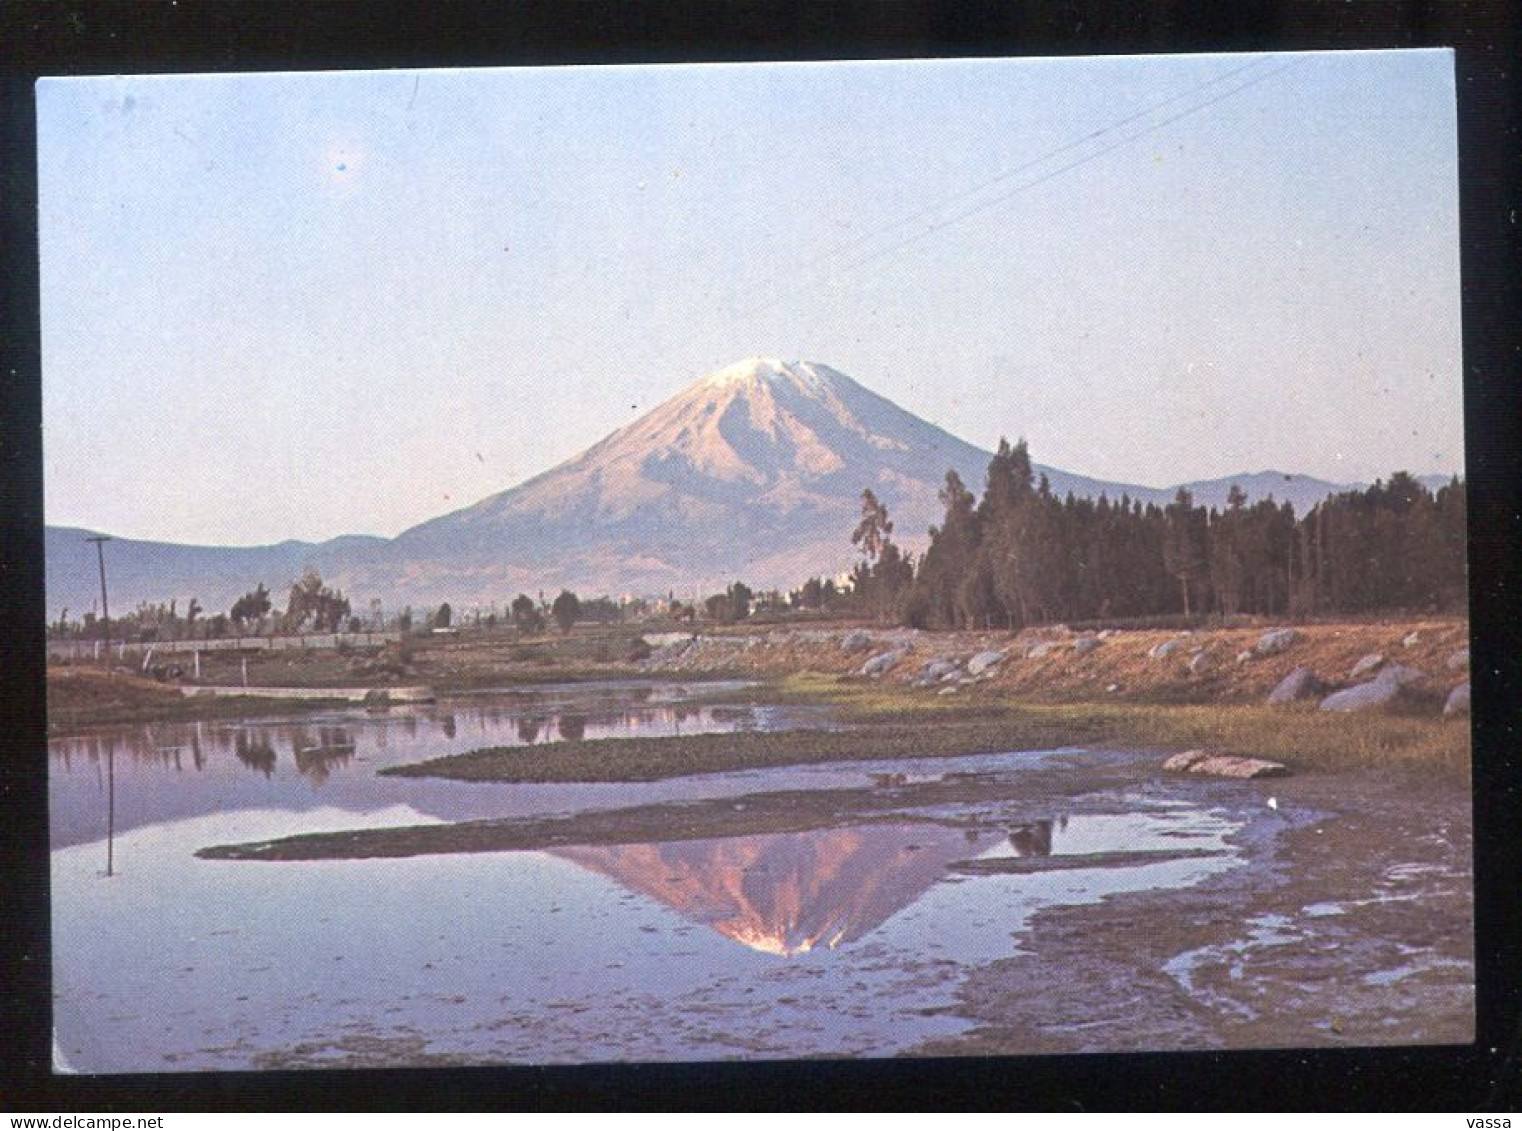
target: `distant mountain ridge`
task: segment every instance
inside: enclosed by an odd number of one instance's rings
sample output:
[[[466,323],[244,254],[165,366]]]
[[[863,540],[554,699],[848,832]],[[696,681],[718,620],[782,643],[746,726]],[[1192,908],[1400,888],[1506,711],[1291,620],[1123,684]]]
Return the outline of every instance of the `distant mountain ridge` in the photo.
[[[119,615],[143,601],[198,598],[207,610],[220,611],[260,581],[281,603],[292,580],[309,565],[349,595],[359,613],[373,596],[386,605],[507,602],[515,593],[568,586],[588,593],[706,593],[739,577],[756,587],[785,587],[850,566],[849,534],[858,515],[861,490],[869,487],[888,505],[898,542],[918,552],[944,510],[936,497],[949,468],[979,492],[991,454],[916,416],[826,365],[756,357],[712,373],[571,459],[507,490],[404,531],[392,540],[361,536],[247,548],[190,546],[121,539],[108,546],[111,601]],[[49,527],[46,542],[49,616],[92,609],[98,590],[94,551],[81,529]],[[1183,484],[1200,504],[1221,507],[1233,482],[1254,499],[1271,494],[1302,511],[1329,494],[1355,487],[1274,471]],[[1037,464],[1055,493],[1167,503],[1178,489],[1108,482]]]

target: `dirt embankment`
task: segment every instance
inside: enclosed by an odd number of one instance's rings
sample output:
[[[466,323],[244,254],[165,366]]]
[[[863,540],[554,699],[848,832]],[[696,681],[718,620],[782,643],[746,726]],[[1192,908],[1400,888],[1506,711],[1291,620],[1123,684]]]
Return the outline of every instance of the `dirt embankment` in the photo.
[[[75,666],[52,666],[47,671],[46,707],[49,733],[56,735],[99,724],[146,722],[200,718],[282,714],[292,711],[325,709],[334,705],[328,700],[295,700],[234,696],[214,698],[187,698],[176,685],[156,681],[125,672]]]
[[[1332,689],[1372,678],[1380,667],[1398,664],[1420,670],[1435,695],[1467,679],[1468,623],[1461,618],[1431,618],[1369,623],[1344,622],[1293,626],[1289,641],[1278,651],[1258,650],[1275,625],[1176,632],[1163,630],[1104,630],[1085,634],[1061,628],[1005,632],[932,633],[900,628],[775,629],[703,634],[661,645],[639,667],[650,673],[696,675],[739,672],[773,676],[804,671],[842,675],[859,672],[868,661],[893,652],[900,656],[879,679],[886,685],[909,685],[921,680],[927,664],[944,659],[966,669],[967,660],[988,652],[1001,656],[977,680],[976,688],[1028,702],[1064,703],[1104,699],[1157,703],[1260,703],[1296,666],[1305,665]],[[1351,673],[1360,660],[1377,655],[1381,661],[1356,678]],[[965,686],[952,678],[944,686]]]

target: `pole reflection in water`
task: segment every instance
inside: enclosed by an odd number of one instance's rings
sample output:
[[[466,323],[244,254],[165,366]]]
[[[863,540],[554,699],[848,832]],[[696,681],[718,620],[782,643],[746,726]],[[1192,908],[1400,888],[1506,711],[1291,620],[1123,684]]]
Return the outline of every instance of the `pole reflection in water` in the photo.
[[[107,864],[106,875],[110,878],[114,873],[114,760],[115,743],[114,739],[107,742],[108,780],[108,813]]]

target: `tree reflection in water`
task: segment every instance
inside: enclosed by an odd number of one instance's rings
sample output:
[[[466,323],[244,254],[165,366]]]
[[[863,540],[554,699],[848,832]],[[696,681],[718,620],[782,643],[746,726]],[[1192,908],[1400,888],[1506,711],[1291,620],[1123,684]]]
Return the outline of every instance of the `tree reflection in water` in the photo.
[[[1008,841],[1016,857],[1051,856],[1053,839],[1054,821],[1050,819],[1044,819],[1011,828],[1008,834]],[[1064,815],[1054,824],[1059,828],[1066,828],[1067,819]]]
[[[276,763],[276,753],[267,734],[257,731],[238,730],[234,734],[234,753],[239,761],[250,768],[263,773],[267,778],[272,776]]]
[[[354,755],[355,747],[353,736],[347,728],[335,726],[317,727],[315,739],[310,738],[304,728],[293,731],[293,758],[298,771],[315,785],[320,785],[327,780],[333,770],[347,764]]]

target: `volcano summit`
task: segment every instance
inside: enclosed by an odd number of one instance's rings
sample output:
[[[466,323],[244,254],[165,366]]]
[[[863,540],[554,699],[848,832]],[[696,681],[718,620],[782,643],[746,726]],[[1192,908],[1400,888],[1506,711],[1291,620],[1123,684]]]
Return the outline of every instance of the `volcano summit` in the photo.
[[[854,557],[848,536],[859,516],[861,492],[868,487],[888,506],[899,544],[918,553],[944,512],[937,496],[949,469],[980,491],[991,454],[914,415],[825,364],[755,357],[713,372],[579,455],[521,484],[409,529],[392,539],[356,538],[240,549],[119,541],[111,562],[113,590],[128,604],[197,595],[207,607],[222,608],[259,581],[281,594],[308,564],[358,601],[487,603],[564,585],[585,593],[709,593],[739,578],[756,588],[786,587],[849,568]],[[95,589],[94,558],[81,530],[53,528],[47,546],[49,607],[88,608]],[[1303,506],[1339,488],[1330,483],[1268,472],[1199,485],[1196,502],[1219,505],[1231,481]],[[1175,490],[1105,482],[1038,465],[1054,492],[1167,503]]]

